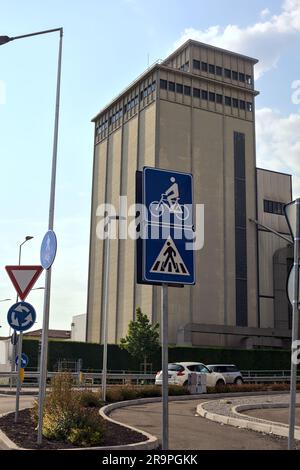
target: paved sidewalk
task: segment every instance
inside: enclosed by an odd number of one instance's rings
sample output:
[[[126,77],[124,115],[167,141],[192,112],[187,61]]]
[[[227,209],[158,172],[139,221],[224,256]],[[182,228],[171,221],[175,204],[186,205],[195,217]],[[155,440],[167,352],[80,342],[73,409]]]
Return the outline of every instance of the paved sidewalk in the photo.
[[[265,404],[268,406],[278,404],[289,404],[289,395],[283,394],[285,395],[278,395],[272,396],[272,395],[264,397],[258,396],[249,397],[229,398],[211,401],[201,406],[205,409],[205,411],[211,412],[219,415],[237,418],[237,414],[233,410],[233,408],[239,405],[257,405],[258,409],[260,404]],[[244,418],[250,421],[258,422],[262,420],[257,416],[251,416],[242,412]],[[300,394],[297,394],[297,404],[300,404]]]
[[[276,394],[278,395],[243,397],[230,397],[213,401],[207,401],[198,404],[197,409],[199,415],[210,421],[225,425],[227,429],[233,428],[243,429],[247,429],[269,435],[281,437],[288,437],[289,431],[288,419],[283,423],[279,416],[283,414],[287,417],[289,409],[289,395],[283,394]],[[297,449],[300,449],[300,426],[295,426],[295,444]],[[297,414],[299,418],[300,393],[297,396]],[[266,419],[267,411],[272,411],[273,419]],[[249,412],[255,409],[255,413]]]

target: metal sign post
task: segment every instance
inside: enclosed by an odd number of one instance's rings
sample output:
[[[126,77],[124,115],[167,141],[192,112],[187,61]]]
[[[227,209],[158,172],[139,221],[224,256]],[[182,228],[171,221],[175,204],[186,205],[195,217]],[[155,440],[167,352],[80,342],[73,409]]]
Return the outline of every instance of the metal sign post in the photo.
[[[19,360],[17,364],[17,380],[16,399],[16,400],[15,420],[14,420],[16,424],[18,420],[19,409],[20,395],[22,382],[21,381],[20,374],[21,364],[22,360]],[[18,353],[19,359],[22,355],[22,348],[23,332],[20,332],[18,343]]]
[[[106,244],[107,242],[105,257],[105,268],[104,291],[104,314],[103,325],[104,329],[103,344],[103,362],[101,379],[102,393],[102,399],[104,403],[106,401],[107,369],[107,348],[108,326],[108,307],[109,271],[110,244],[110,235],[111,219],[109,216],[108,221],[108,228],[107,237]]]
[[[168,284],[162,284],[161,293],[161,304],[162,326],[162,392],[163,412],[162,427],[162,450],[168,450],[169,444],[169,433],[168,410]]]
[[[191,174],[172,170],[144,167],[142,177],[137,177],[137,188],[136,195],[137,203],[143,202],[142,227],[142,243],[137,244],[137,279],[140,284],[161,285],[162,362],[162,450],[168,450],[169,444],[168,389],[168,286],[176,287],[195,284],[195,255],[193,250],[188,248],[188,243],[193,239],[194,231],[193,190],[193,178]]]
[[[293,298],[293,315],[292,338],[292,342],[291,351],[292,355],[291,364],[290,396],[289,421],[288,450],[294,449],[295,439],[295,422],[296,400],[297,370],[297,364],[293,359],[293,355],[295,351],[294,345],[298,338],[298,331],[299,321],[298,317],[299,313],[299,266],[300,244],[300,199],[297,199],[294,203],[296,211],[294,234],[294,275]]]

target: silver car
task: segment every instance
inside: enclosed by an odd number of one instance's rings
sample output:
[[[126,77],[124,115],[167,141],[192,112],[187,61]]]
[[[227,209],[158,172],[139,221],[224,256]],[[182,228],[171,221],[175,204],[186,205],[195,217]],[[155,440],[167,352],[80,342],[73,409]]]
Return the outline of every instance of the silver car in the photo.
[[[221,373],[224,377],[226,381],[226,384],[233,384],[240,385],[244,383],[244,381],[242,375],[237,366],[236,366],[232,364],[214,364],[212,365],[207,365],[207,369],[208,368],[213,372]]]

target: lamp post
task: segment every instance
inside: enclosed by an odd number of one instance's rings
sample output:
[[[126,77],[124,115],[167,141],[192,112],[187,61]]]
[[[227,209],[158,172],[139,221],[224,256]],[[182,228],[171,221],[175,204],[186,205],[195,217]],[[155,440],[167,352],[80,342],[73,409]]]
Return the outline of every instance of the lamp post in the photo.
[[[53,144],[52,165],[50,195],[49,210],[48,229],[53,231],[54,221],[55,198],[56,178],[58,140],[59,119],[60,99],[61,70],[62,60],[63,28],[62,27],[14,37],[4,36],[0,36],[0,46],[17,39],[21,39],[41,35],[57,32],[60,34],[57,74],[56,97]],[[38,443],[41,444],[42,440],[43,411],[44,407],[44,402],[46,390],[47,368],[48,344],[49,317],[50,305],[51,277],[51,266],[46,272],[44,300],[43,323],[41,362],[39,390],[39,407],[38,414],[39,418],[38,425]]]

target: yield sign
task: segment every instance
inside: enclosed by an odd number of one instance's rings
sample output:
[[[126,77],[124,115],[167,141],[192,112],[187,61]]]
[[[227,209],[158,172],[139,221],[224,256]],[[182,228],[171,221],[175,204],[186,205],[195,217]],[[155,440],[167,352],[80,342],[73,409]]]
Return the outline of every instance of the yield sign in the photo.
[[[19,265],[15,266],[6,266],[5,268],[16,290],[18,295],[23,302],[41,274],[43,270],[42,266],[38,265],[30,265],[22,266]]]

